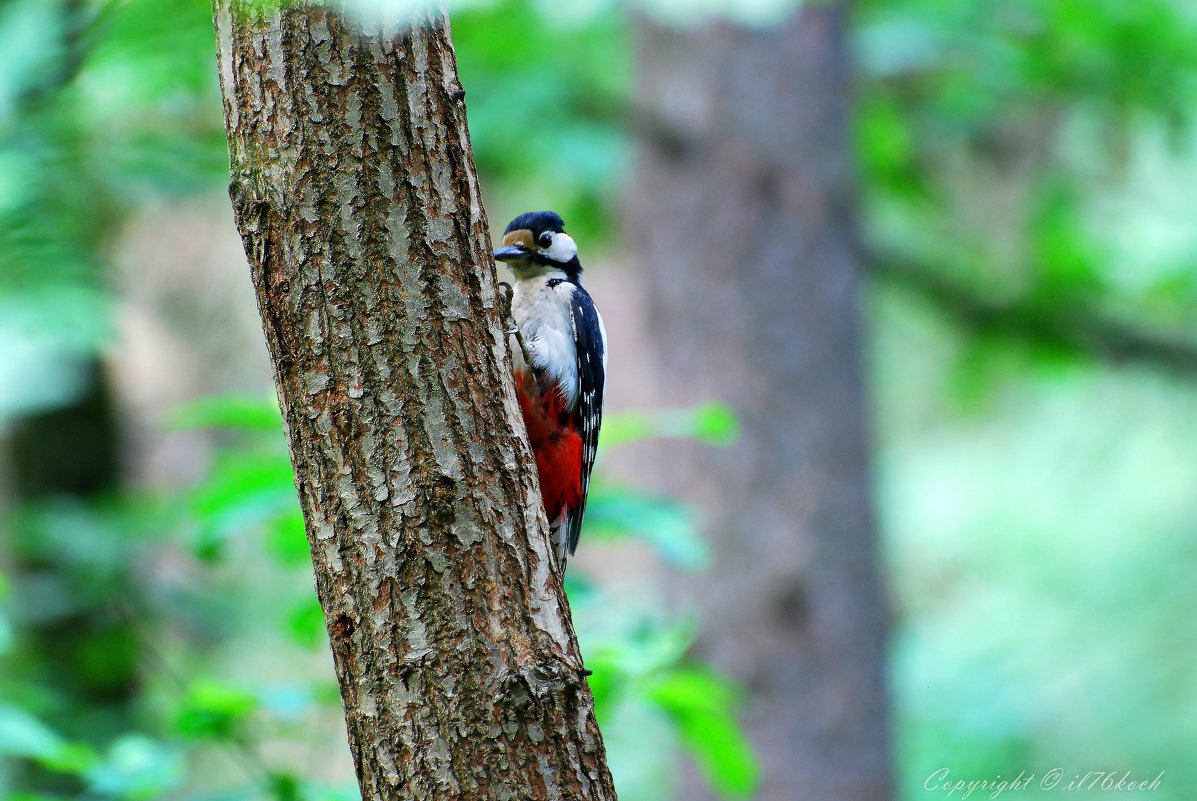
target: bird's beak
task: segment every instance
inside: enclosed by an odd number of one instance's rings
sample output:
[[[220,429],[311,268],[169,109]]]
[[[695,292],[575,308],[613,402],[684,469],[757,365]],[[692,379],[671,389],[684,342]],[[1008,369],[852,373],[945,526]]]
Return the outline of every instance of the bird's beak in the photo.
[[[499,249],[494,252],[494,257],[496,261],[509,262],[523,261],[527,258],[528,253],[524,248],[516,246],[507,246]]]

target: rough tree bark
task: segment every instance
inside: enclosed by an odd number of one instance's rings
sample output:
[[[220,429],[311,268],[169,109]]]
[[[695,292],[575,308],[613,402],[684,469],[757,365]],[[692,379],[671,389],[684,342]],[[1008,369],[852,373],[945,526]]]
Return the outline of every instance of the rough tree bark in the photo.
[[[765,31],[722,24],[687,31],[643,23],[639,50],[641,107],[654,109],[655,123],[647,128],[627,216],[631,241],[648,281],[654,335],[667,402],[684,404],[719,396],[733,403],[742,421],[742,441],[724,452],[672,454],[668,469],[676,488],[710,509],[715,570],[691,583],[688,595],[705,613],[701,648],[715,663],[747,683],[752,694],[748,731],[763,761],[762,800],[827,799],[870,801],[890,797],[887,706],[883,670],[885,619],[870,498],[859,285],[861,267],[850,152],[850,64],[846,44],[846,8],[835,3],[806,3],[786,24]]]
[[[350,743],[364,799],[615,799],[560,578],[554,568],[534,470],[518,410],[499,319],[495,275],[447,21],[433,14],[393,33],[374,30],[318,7],[215,0],[214,9],[231,165],[230,193],[255,284],[347,719]]]

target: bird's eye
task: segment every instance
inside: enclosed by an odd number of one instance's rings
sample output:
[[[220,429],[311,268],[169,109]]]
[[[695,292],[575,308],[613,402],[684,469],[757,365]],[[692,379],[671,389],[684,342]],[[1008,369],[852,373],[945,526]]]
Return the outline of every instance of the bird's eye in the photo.
[[[543,248],[547,248],[552,244],[553,238],[553,233],[546,231],[539,236],[538,241],[539,246]]]

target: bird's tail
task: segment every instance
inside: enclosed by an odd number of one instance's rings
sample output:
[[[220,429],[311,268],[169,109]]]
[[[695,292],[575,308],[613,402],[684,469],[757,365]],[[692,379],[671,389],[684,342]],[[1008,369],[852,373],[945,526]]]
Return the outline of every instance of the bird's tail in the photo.
[[[558,562],[559,568],[564,573],[570,549],[570,518],[568,514],[564,513],[551,523],[550,530],[550,541]]]

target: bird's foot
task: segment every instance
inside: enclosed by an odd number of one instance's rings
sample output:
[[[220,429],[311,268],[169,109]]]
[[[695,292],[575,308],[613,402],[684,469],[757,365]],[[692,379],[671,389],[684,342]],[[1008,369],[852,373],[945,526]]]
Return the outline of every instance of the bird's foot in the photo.
[[[522,334],[515,323],[512,311],[512,301],[514,293],[513,287],[507,282],[501,281],[498,285],[503,288],[504,298],[504,308],[502,324],[506,335],[514,335],[518,344],[525,363],[531,365],[531,361]]]

